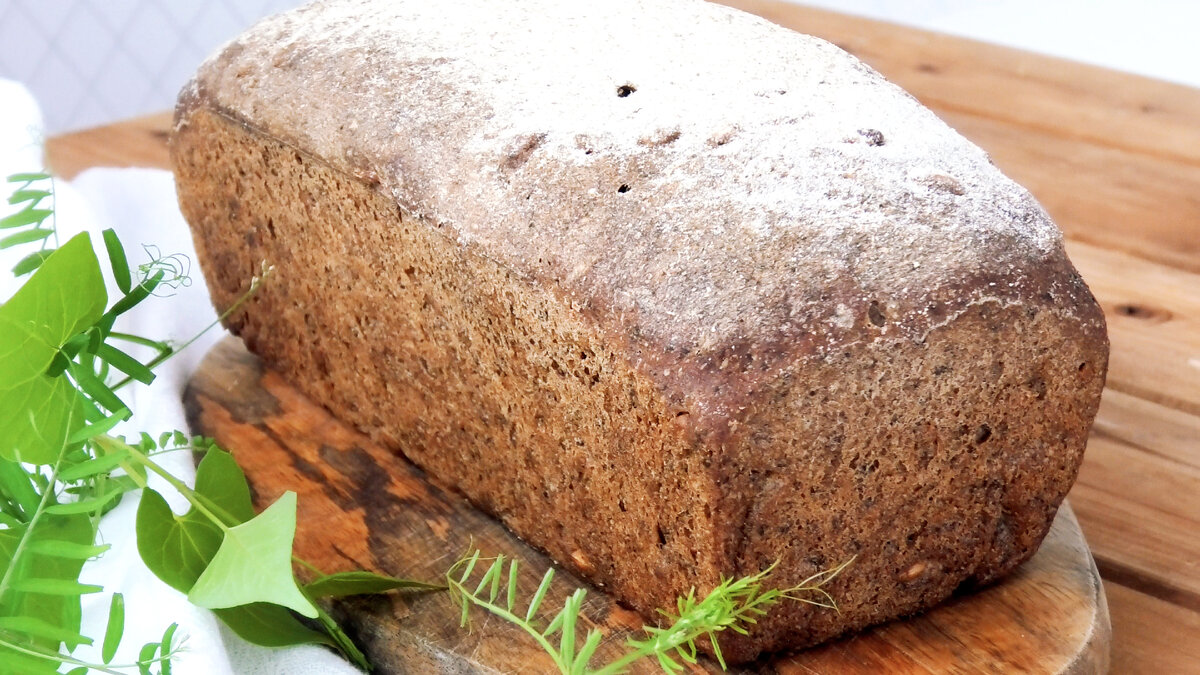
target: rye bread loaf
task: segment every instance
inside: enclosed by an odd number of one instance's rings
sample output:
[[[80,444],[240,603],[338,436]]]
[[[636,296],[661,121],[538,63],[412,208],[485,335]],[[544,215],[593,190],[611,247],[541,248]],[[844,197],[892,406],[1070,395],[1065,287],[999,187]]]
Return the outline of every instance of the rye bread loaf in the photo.
[[[334,0],[264,20],[207,62],[181,96],[171,148],[179,194],[217,308],[230,306],[265,260],[276,268],[269,282],[228,325],[252,350],[315,399],[501,518],[509,528],[649,617],[678,594],[779,562],[772,583],[786,586],[856,555],[856,562],[829,587],[841,612],[785,602],[745,638],[727,634],[724,652],[734,660],[812,643],[931,606],[963,586],[996,580],[1033,554],[1076,474],[1106,372],[1107,342],[1102,313],[1064,253],[1060,234],[1029,194],[996,171],[987,156],[874,71],[834,46],[736,11],[696,1],[644,0],[599,3],[461,0],[451,8],[423,0]]]

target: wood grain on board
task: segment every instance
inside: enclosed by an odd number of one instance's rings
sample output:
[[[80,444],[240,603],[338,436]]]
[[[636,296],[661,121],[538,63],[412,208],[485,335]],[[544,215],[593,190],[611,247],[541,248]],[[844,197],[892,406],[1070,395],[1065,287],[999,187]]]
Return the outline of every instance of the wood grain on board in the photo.
[[[362,568],[434,582],[473,543],[487,553],[514,556],[526,565],[519,598],[530,598],[550,561],[458,496],[438,488],[420,469],[340,423],[248,353],[236,338],[228,338],[205,357],[184,394],[190,427],[230,450],[249,477],[258,509],[264,508],[288,489],[299,494],[297,554],[328,572]],[[785,674],[1022,672],[1029,673],[1100,673],[1108,666],[1110,630],[1100,579],[1069,505],[1063,508],[1038,554],[1004,582],[954,599],[923,615],[892,623],[828,645],[758,663],[753,671]],[[383,672],[419,672],[424,664],[450,672],[487,670],[545,672],[554,670],[539,647],[515,626],[477,614],[470,633],[459,628],[459,612],[443,592],[360,599],[334,606],[335,613],[348,619],[348,629]],[[585,616],[606,634],[596,663],[610,661],[641,620],[592,588]],[[546,603],[557,608],[582,582],[560,570]],[[647,660],[636,672],[657,672],[657,664]],[[716,663],[707,662],[692,672],[717,671]]]
[[[1112,659],[1114,673],[1200,673],[1200,475],[1200,186],[1200,90],[982,43],[770,0],[727,0],[793,29],[817,35],[848,49],[914,95],[987,152],[1008,175],[1030,188],[1068,235],[1068,252],[1106,311],[1113,346],[1109,382],[1078,482],[1070,497],[1107,587],[1114,632]],[[163,114],[49,140],[50,165],[67,177],[94,165],[166,166],[165,140],[171,117]]]

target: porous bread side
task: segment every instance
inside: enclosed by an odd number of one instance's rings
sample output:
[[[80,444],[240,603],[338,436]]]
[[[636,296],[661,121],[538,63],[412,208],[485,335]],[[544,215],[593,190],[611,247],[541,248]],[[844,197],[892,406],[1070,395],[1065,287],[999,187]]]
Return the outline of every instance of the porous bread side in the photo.
[[[961,588],[986,584],[1007,574],[1035,553],[1077,474],[1108,366],[1103,323],[1063,321],[1062,306],[1085,305],[1091,296],[1075,274],[1047,272],[1047,286],[1010,303],[993,298],[975,303],[920,340],[872,340],[867,326],[863,341],[790,372],[757,397],[741,422],[721,439],[728,452],[720,457],[716,471],[723,496],[716,525],[739,575],[777,561],[791,584],[854,557],[853,567],[827,587],[841,609],[838,614],[800,603],[784,603],[762,622],[751,639],[727,634],[722,647],[736,660],[751,658],[761,650],[801,647],[935,605]]]
[[[191,229],[215,306],[230,307],[265,261],[274,267],[267,282],[227,324],[270,366],[319,403],[425,469],[434,480],[458,490],[530,542],[650,615],[692,585],[711,587],[726,564],[711,525],[714,487],[706,469],[712,449],[696,445],[658,390],[629,367],[618,343],[603,338],[560,298],[459,245],[434,226],[403,214],[388,197],[310,156],[210,111],[197,111],[172,139],[171,150],[181,206]]]

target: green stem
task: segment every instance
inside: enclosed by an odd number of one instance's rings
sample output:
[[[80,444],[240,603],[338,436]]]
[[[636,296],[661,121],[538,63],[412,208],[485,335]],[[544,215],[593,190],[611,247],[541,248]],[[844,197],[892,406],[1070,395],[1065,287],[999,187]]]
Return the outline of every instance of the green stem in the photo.
[[[269,274],[272,268],[267,268],[263,275],[253,280],[248,290],[223,312],[215,320],[177,348],[161,353],[153,359],[145,364],[147,368],[152,370],[186,349],[206,333],[218,325],[241,307],[258,289]],[[111,387],[114,392],[134,381],[132,377],[126,376]]]
[[[77,666],[81,666],[104,673],[116,675],[126,675],[121,669],[131,669],[154,663],[159,663],[167,661],[177,654],[178,650],[172,650],[166,655],[143,662],[124,664],[112,664],[104,665],[86,662],[57,652],[45,651],[16,644],[0,638],[0,648],[5,648],[15,652],[42,659]]]
[[[317,608],[318,612],[317,620],[334,641],[343,654],[363,670],[370,670],[370,665],[365,656],[344,632],[336,622],[323,608],[310,598],[310,602]]]
[[[116,331],[112,331],[108,334],[110,338],[118,339],[123,341],[151,348],[161,353],[165,353],[171,351],[172,347],[166,342],[151,339],[136,335]]]
[[[30,540],[32,533],[43,514],[54,491],[48,487],[43,490],[39,502],[17,544],[0,580],[0,606],[3,606],[4,596],[10,586],[14,572],[19,566],[19,562],[24,549]],[[58,471],[66,451],[65,442],[51,470],[49,485],[53,485],[57,478]],[[74,415],[69,412],[67,424],[68,429]]]
[[[595,671],[587,671],[588,675],[615,675],[623,672],[636,661],[658,654],[670,652],[681,646],[701,637],[708,631],[692,629],[692,634],[684,634],[682,640],[678,637],[681,633],[672,632],[661,636],[652,643],[653,647],[645,647],[628,652],[616,660]]]
[[[457,594],[458,600],[464,603],[470,602],[518,626],[533,638],[551,657],[562,673],[567,673],[569,664],[564,663],[560,658],[558,650],[529,622],[503,607],[481,599],[468,590],[459,582],[447,574],[447,582],[451,590],[452,598]]]
[[[101,474],[94,478],[93,488],[97,494],[103,495],[107,486],[108,478],[108,474]],[[102,517],[102,513],[103,509],[97,509],[89,515],[89,520],[93,531],[98,531],[99,526],[99,522]]]
[[[137,448],[110,436],[102,435],[92,440],[109,451],[128,451],[131,458],[162,478],[177,491],[195,508],[223,531],[227,532],[231,529],[226,520],[219,517],[203,502],[195,491],[148,457]]]

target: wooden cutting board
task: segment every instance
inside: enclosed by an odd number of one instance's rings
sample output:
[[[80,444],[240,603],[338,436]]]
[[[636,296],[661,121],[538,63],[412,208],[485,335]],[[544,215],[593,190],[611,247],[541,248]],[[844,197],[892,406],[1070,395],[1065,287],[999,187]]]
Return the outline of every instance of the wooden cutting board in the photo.
[[[524,562],[520,598],[530,598],[550,561],[458,496],[438,487],[418,468],[340,423],[249,354],[235,338],[228,338],[207,355],[184,394],[192,432],[214,437],[244,467],[260,510],[288,489],[300,495],[296,554],[328,572],[362,568],[434,582],[474,543],[487,554],[505,553]],[[957,598],[927,613],[819,648],[773,658],[743,672],[802,673],[965,673],[969,672],[1096,673],[1108,670],[1110,630],[1106,601],[1096,568],[1070,507],[1064,505],[1039,553],[1006,582]],[[353,599],[333,605],[336,614],[382,673],[552,672],[553,666],[536,645],[516,627],[477,612],[471,632],[459,627],[459,613],[443,592]],[[640,618],[589,586],[585,617],[607,635],[594,663],[608,662],[643,623]],[[559,569],[545,606],[558,607],[582,581]],[[649,660],[631,672],[660,672]],[[715,662],[692,670],[718,672]]]

